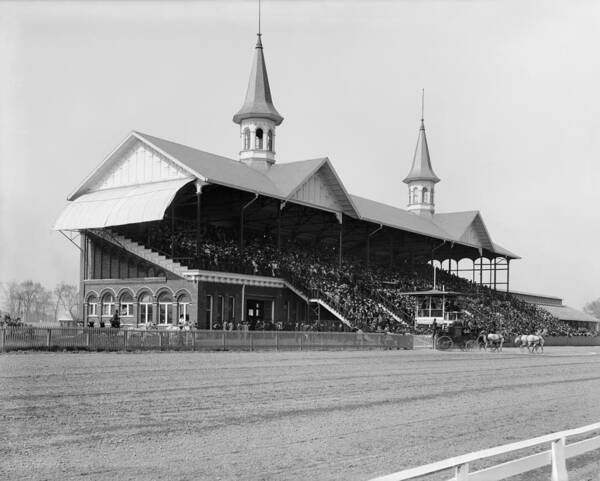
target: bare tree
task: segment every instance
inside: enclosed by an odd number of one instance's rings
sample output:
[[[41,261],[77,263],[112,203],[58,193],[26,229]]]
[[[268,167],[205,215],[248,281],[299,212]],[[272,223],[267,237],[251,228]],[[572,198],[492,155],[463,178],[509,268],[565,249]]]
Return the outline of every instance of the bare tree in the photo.
[[[600,319],[600,298],[597,299],[588,303],[584,306],[583,310],[587,313],[598,319]]]
[[[55,319],[58,319],[58,311],[61,306],[65,311],[69,313],[72,319],[78,320],[79,306],[79,293],[78,289],[75,285],[71,285],[61,281],[54,289],[55,302]]]
[[[4,300],[3,305],[12,318],[21,318],[25,321],[30,321],[36,318],[46,320],[51,318],[52,293],[45,288],[38,282],[28,280],[20,283],[12,282],[3,287]]]

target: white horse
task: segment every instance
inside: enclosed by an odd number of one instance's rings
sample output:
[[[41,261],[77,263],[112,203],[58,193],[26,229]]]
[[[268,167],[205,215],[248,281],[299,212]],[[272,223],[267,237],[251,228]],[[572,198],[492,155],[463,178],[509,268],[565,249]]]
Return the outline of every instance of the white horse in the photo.
[[[485,331],[481,331],[478,337],[479,346],[485,350],[490,347],[492,351],[502,351],[504,340],[504,336],[500,333],[488,333]]]
[[[515,345],[518,345],[521,351],[527,346],[528,351],[534,353],[540,350],[544,352],[543,345],[544,347],[544,340],[543,336],[530,334],[531,335],[520,335],[515,338]]]

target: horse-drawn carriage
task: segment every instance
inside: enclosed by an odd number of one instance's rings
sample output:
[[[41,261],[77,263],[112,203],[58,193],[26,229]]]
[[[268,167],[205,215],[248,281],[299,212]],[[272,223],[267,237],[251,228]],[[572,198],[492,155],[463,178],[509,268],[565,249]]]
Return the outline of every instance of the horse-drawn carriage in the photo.
[[[435,347],[439,350],[446,350],[455,347],[459,348],[464,351],[472,351],[476,346],[480,349],[495,351],[501,351],[504,343],[504,336],[499,333],[489,333],[484,330],[479,331],[476,326],[474,326],[469,323],[466,324],[461,321],[455,321],[450,324],[442,325],[435,338]]]
[[[478,335],[475,329],[467,324],[467,326],[460,321],[453,321],[452,323],[442,325],[440,329],[436,334],[435,341],[435,347],[439,350],[446,350],[456,346],[462,350],[469,351],[473,350],[478,345]]]

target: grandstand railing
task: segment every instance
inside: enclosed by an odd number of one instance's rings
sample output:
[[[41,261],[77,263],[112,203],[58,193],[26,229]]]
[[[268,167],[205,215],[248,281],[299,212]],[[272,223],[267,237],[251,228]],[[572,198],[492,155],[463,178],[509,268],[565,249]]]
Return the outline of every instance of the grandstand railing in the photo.
[[[266,350],[359,350],[382,349],[413,349],[413,338],[409,335],[370,333],[296,331],[254,331],[196,330],[187,331],[119,329],[113,328],[57,328],[10,327],[0,329],[0,352],[23,350],[59,350],[124,351],[147,350],[202,351],[219,350],[239,350],[243,351]]]
[[[453,481],[490,481],[501,480],[550,465],[552,472],[551,477],[552,481],[568,481],[566,460],[600,448],[600,435],[590,436],[590,434],[600,432],[600,422],[582,427],[559,432],[501,446],[483,450],[383,476],[371,479],[371,481],[403,481],[421,478],[443,471],[453,469],[454,473]],[[468,471],[470,464],[489,458],[513,453],[522,450],[550,444],[550,449],[545,451],[520,458],[473,472]],[[567,444],[567,438],[586,438]]]

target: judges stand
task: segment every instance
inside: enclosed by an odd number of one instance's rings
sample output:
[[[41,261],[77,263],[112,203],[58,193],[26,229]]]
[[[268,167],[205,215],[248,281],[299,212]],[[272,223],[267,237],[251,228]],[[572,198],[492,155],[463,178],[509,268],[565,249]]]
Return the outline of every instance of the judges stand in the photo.
[[[460,292],[432,289],[424,291],[404,292],[400,294],[416,298],[415,316],[415,325],[431,325],[435,318],[437,325],[451,324],[458,320],[463,320],[464,312],[460,305],[460,298],[466,295]]]

